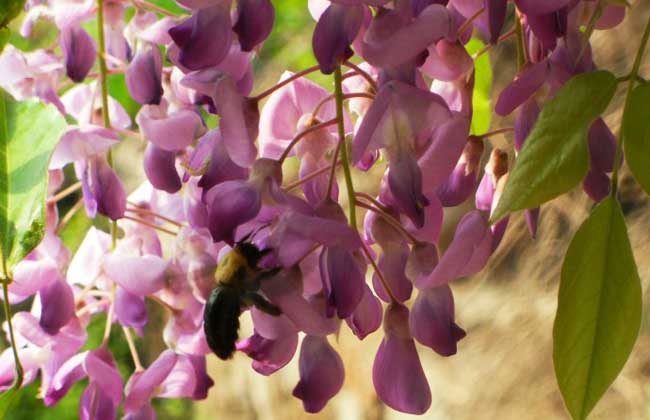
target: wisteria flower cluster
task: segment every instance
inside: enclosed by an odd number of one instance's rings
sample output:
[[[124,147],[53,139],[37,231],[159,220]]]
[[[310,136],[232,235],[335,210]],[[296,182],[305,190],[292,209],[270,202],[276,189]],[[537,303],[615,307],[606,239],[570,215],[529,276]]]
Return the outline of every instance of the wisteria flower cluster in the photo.
[[[8,44],[0,57],[0,85],[17,100],[37,99],[56,108],[69,122],[51,157],[43,241],[12,269],[8,303],[31,302],[31,310],[15,313],[11,319],[23,386],[40,377],[40,396],[46,405],[56,404],[80,379],[89,378],[80,403],[80,418],[115,418],[121,405],[125,419],[155,419],[152,398],[205,398],[215,381],[206,373],[206,360],[218,346],[233,346],[220,357],[244,352],[258,373],[271,376],[297,356],[300,376],[293,392],[308,412],[319,412],[341,388],[347,372],[332,338],[347,327],[361,340],[382,327],[383,339],[374,356],[372,379],[378,397],[391,408],[406,413],[425,414],[433,400],[418,353],[431,350],[445,357],[454,355],[466,332],[455,321],[451,281],[482,271],[504,236],[510,216],[497,211],[513,163],[549,102],[576,76],[596,71],[588,41],[592,30],[613,28],[625,18],[624,2],[587,0],[309,0],[309,11],[316,22],[312,40],[318,66],[283,74],[278,83],[253,96],[255,57],[274,27],[275,9],[270,0],[175,0],[186,14],[175,14],[147,0],[27,0],[19,33],[27,39],[37,23],[47,22],[58,29],[58,42],[26,53]],[[498,44],[512,39],[518,46],[519,59],[513,80],[499,93],[494,113],[514,117],[514,126],[470,135],[474,109],[475,60]],[[617,145],[616,137],[600,117],[588,129],[589,171],[582,179],[584,190],[596,203],[610,195]],[[58,214],[60,199],[80,189],[83,199],[72,211],[83,209],[89,219],[102,215],[113,221],[111,233],[92,226],[73,255],[57,235],[71,216]],[[147,142],[142,163],[147,180],[133,192],[127,191],[113,166],[112,148],[139,136]],[[142,335],[148,324],[147,300],[162,306],[168,315],[162,335],[167,348],[148,366],[141,365],[132,334]],[[107,346],[111,329],[122,329],[133,354],[135,371],[124,381]],[[130,97],[140,105],[134,121],[107,89],[107,75],[123,73]],[[444,252],[438,246],[445,207],[467,208]],[[87,326],[98,314],[106,315],[106,336],[101,346],[80,352],[88,339]],[[14,352],[8,348],[0,357],[0,388],[9,389],[16,378]],[[372,194],[355,190],[355,181],[372,169],[383,171],[380,188]],[[514,151],[491,147],[490,137],[514,132]],[[317,71],[333,76],[332,93],[305,77]],[[238,317],[251,315],[255,331],[248,337],[238,337]],[[525,215],[532,237],[536,234],[540,206],[526,207]],[[465,46],[474,37],[488,45],[471,55]],[[286,179],[289,160],[298,162],[298,179]],[[258,253],[253,264],[237,251],[244,245]],[[159,234],[173,239],[165,248]]]

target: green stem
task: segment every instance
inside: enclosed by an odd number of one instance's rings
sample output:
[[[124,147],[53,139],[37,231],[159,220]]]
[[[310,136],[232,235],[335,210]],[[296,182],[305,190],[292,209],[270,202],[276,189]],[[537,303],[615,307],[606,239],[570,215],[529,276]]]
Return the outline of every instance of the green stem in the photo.
[[[525,45],[525,40],[522,26],[519,17],[515,15],[516,46],[517,48],[517,53],[518,69],[521,70],[527,62],[527,57]]]
[[[627,114],[631,101],[632,92],[638,75],[642,60],[650,35],[650,19],[648,19],[639,49],[638,49],[631,73],[627,88],[624,111],[619,131],[619,137],[615,154],[610,195],[614,198],[616,197],[618,184],[618,180],[624,137],[624,129],[625,117]]]
[[[349,205],[349,214],[350,224],[356,231],[357,229],[354,185],[353,187],[350,165],[345,138],[343,112],[343,101],[342,80],[342,76],[340,67],[337,67],[334,73],[335,84],[336,116],[338,123],[338,131],[342,164],[345,178]]]
[[[9,300],[8,286],[11,280],[5,271],[6,280],[2,282],[4,305],[4,313],[7,321],[12,350],[15,363],[15,377],[12,385],[12,389],[17,389],[21,387],[24,376],[24,371],[18,355],[12,322],[12,315]]]
[[[102,104],[102,109],[103,123],[104,127],[110,129],[111,125],[108,102],[107,69],[105,57],[106,53],[104,30],[104,0],[97,0],[97,9],[98,51],[98,56]],[[108,311],[103,342],[103,346],[107,344],[109,339],[112,325],[112,319],[114,310],[115,294],[116,287],[113,283],[112,292],[111,304]],[[111,225],[111,249],[115,250],[117,243],[117,222],[113,221]],[[112,151],[109,149],[107,153],[107,160],[110,166],[113,167],[113,160]]]
[[[104,30],[104,0],[97,0],[97,19],[98,41],[98,48],[99,78],[101,90],[102,110],[103,123],[106,128],[110,128],[110,119],[108,105],[108,97],[107,76],[108,72],[105,58],[106,52]],[[109,163],[112,164],[112,157],[109,150]]]

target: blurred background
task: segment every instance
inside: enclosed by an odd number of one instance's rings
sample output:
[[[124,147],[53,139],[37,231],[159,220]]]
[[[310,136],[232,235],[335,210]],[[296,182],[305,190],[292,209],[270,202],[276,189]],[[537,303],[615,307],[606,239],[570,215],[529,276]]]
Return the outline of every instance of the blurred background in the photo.
[[[480,274],[451,284],[456,300],[456,322],[468,332],[454,357],[444,358],[423,347],[418,350],[433,393],[433,405],[423,418],[438,419],[569,419],[555,381],[552,360],[552,330],[562,258],[573,234],[593,205],[581,190],[577,190],[542,207],[537,240],[529,237],[522,214],[513,215],[505,238],[489,264]],[[270,377],[259,376],[250,367],[250,360],[241,353],[227,363],[208,355],[208,370],[215,384],[205,402],[155,400],[159,419],[332,419],[399,419],[412,417],[387,408],[375,397],[371,373],[374,356],[383,335],[381,329],[360,342],[345,327],[334,345],[344,360],[346,378],[343,389],[317,416],[304,413],[300,401],[290,395],[298,379],[297,356],[287,367]],[[276,83],[284,69],[297,71],[316,63],[311,52],[311,35],[314,23],[307,9],[306,0],[277,0],[275,29],[261,50],[256,63],[256,92]],[[641,334],[629,361],[621,374],[592,413],[592,419],[650,419],[650,329],[645,314]],[[593,34],[592,43],[596,64],[621,76],[629,72],[644,24],[650,16],[650,1],[637,1],[623,23],[616,29]],[[648,281],[650,277],[650,202],[639,187],[624,171],[621,194],[631,240],[643,285],[646,314]],[[35,397],[39,384],[33,384],[22,391],[19,411],[10,414],[10,419],[78,419],[78,403],[86,383],[80,382],[56,407],[46,408]],[[515,74],[515,47],[508,41],[492,50],[481,66],[485,106]],[[153,361],[164,347],[160,335],[166,314],[152,304],[147,334],[137,343],[145,365]],[[128,138],[116,157],[119,174],[130,177],[126,183],[132,190],[143,178],[142,172],[133,172],[133,156],[144,151],[144,141]],[[120,332],[116,330],[110,344],[125,380],[133,369],[127,346]],[[89,224],[81,212],[64,230],[64,237],[69,247],[76,248]],[[114,75],[111,80],[111,93],[133,114],[138,111],[129,102],[122,75]],[[618,131],[624,92],[619,92],[605,119],[614,132]],[[88,348],[96,347],[101,342],[104,320],[100,315],[91,324]],[[459,210],[451,210],[446,215],[441,251],[452,237]],[[477,132],[513,125],[511,120],[490,119],[486,113]],[[381,171],[365,178],[364,190],[371,191],[377,188]],[[309,77],[329,89],[333,86],[331,78],[316,74]],[[513,139],[507,135],[494,141],[494,146],[508,148]],[[252,331],[248,315],[244,315],[241,336],[249,335]],[[172,8],[172,0],[161,0],[155,2]],[[645,64],[641,73],[648,77],[650,66]],[[644,62],[650,63],[650,53]]]

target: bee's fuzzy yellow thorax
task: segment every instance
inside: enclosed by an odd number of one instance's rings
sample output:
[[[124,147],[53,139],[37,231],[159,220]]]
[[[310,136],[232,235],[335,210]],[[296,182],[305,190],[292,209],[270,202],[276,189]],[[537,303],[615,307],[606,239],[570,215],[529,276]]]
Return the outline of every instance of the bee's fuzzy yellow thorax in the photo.
[[[229,285],[237,287],[238,285],[232,283],[237,282],[237,273],[241,268],[249,269],[249,265],[247,259],[239,252],[233,249],[219,261],[215,274],[216,281],[224,285]]]

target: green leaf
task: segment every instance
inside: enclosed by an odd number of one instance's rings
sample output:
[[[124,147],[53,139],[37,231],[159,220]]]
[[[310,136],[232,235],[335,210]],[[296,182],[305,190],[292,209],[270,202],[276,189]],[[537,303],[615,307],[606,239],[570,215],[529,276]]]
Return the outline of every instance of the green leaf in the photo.
[[[475,71],[474,78],[474,87],[472,100],[473,110],[470,134],[475,135],[483,134],[490,129],[491,119],[491,92],[493,75],[490,61],[489,54],[483,54],[474,61],[474,67]],[[485,45],[483,42],[473,37],[465,46],[468,53],[471,55],[482,49]]]
[[[632,252],[622,211],[619,202],[609,196],[596,207],[590,216],[578,230],[569,247],[562,268],[557,313],[553,329],[554,343],[553,355],[556,377],[566,405],[574,419],[584,419],[617,376],[628,358],[639,332],[642,312],[642,294],[639,277]]]
[[[10,388],[2,393],[0,396],[0,419],[10,418],[7,415],[11,409],[17,406],[20,401],[21,397],[21,390],[19,387],[18,389]]]
[[[635,88],[630,99],[629,108],[625,111],[624,120],[624,140],[625,158],[635,178],[647,193],[650,194],[650,159],[650,84],[644,84]]]
[[[31,251],[42,239],[44,230],[45,202],[47,190],[48,163],[53,150],[66,124],[64,119],[54,106],[35,102],[17,102],[8,94],[0,89],[0,249],[7,270],[11,270],[13,266]]]
[[[589,165],[589,157],[587,135],[590,125],[607,107],[617,87],[616,77],[607,71],[599,71],[579,75],[569,80],[553,99],[545,105],[519,156],[506,184],[505,189],[491,220],[493,222],[499,220],[511,211],[537,207],[541,204],[569,191],[583,179],[587,173]]]

